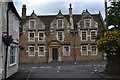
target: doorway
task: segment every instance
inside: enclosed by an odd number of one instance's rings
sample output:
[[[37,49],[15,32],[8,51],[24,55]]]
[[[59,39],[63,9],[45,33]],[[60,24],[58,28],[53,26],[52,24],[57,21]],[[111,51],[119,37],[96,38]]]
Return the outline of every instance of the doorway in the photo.
[[[58,60],[58,48],[52,48],[52,60],[56,60],[54,61]]]

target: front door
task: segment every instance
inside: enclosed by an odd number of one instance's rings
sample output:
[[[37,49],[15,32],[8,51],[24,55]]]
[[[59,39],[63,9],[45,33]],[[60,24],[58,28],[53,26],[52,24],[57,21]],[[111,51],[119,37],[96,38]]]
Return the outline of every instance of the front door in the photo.
[[[58,48],[53,48],[52,51],[52,59],[54,60],[58,60]]]

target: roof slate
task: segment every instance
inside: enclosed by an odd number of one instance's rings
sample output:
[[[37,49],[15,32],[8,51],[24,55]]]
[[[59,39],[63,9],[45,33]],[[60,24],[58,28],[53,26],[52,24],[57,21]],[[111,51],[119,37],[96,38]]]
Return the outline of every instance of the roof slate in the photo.
[[[51,22],[58,16],[56,15],[37,15],[38,18],[43,22],[46,27],[46,29],[49,29]],[[103,27],[104,25],[102,18],[100,16],[102,15],[98,14],[91,14],[91,15],[96,22],[98,22],[99,26],[99,27]],[[83,14],[73,14],[74,27],[77,28],[77,22],[82,18]],[[63,15],[68,21],[69,23],[69,14],[65,14],[67,15]],[[26,20],[28,20],[30,16],[28,16],[27,15]]]

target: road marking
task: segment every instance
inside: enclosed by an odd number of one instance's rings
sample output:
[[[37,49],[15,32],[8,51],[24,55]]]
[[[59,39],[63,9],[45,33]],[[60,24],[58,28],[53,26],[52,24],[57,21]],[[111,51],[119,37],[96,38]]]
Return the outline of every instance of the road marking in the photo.
[[[93,65],[88,65],[89,67]]]
[[[31,68],[36,69],[38,67],[33,67]]]
[[[92,65],[96,67],[98,65]]]
[[[106,67],[106,65],[101,65],[102,67]]]
[[[91,73],[94,74],[94,72]]]
[[[60,71],[58,70],[62,67],[60,65],[57,70],[58,73]]]
[[[74,64],[77,64],[75,61]]]
[[[26,80],[29,80],[30,74],[31,76],[31,71],[28,71],[29,73]]]
[[[46,68],[44,67],[38,67],[41,68]]]
[[[47,66],[49,67],[45,67],[48,68],[53,68],[51,66]]]

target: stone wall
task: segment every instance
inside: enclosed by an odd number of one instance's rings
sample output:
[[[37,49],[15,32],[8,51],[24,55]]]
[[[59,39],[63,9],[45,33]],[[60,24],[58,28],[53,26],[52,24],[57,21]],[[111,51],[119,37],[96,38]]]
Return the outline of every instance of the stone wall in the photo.
[[[107,57],[107,65],[105,71],[108,72],[115,74],[116,72],[116,74],[120,74],[120,56],[111,56]]]

